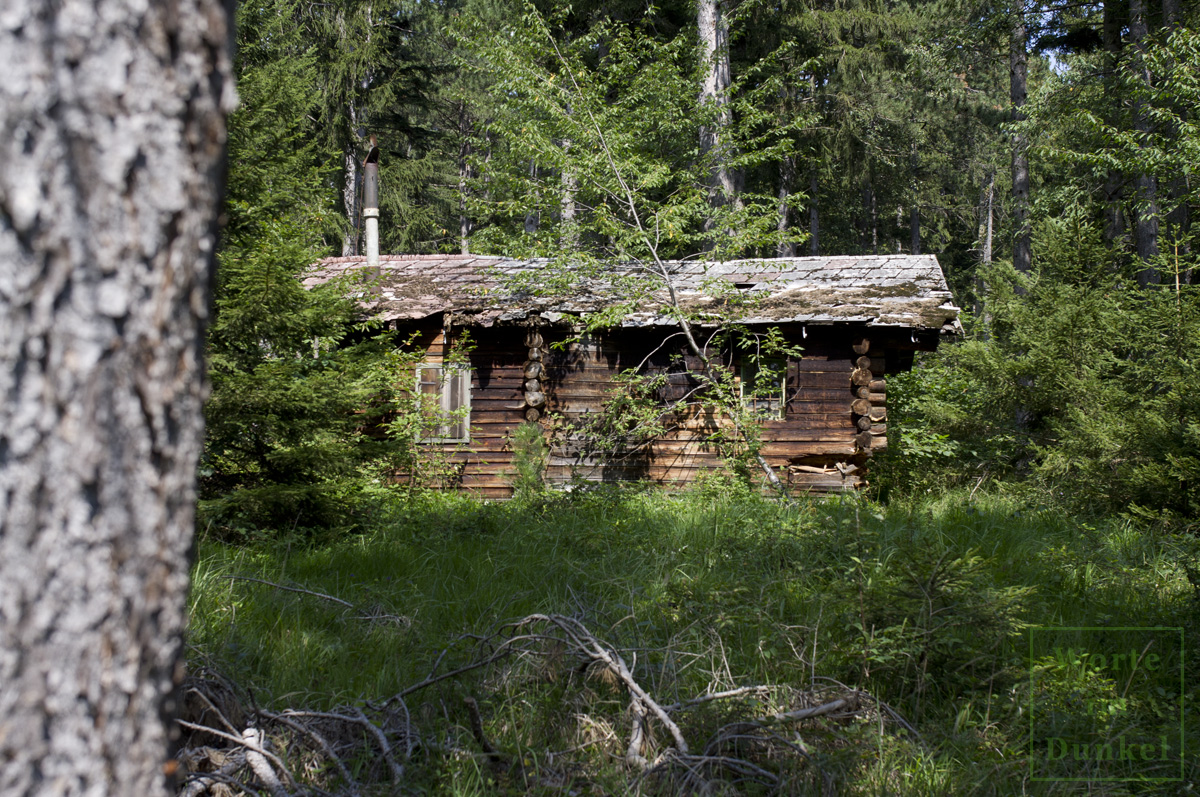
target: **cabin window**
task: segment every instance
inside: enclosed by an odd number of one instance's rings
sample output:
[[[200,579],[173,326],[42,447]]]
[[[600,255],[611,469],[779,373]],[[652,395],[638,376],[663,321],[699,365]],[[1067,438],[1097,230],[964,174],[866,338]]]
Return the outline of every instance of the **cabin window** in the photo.
[[[417,368],[417,392],[428,421],[422,434],[424,442],[465,442],[469,441],[471,370],[467,367],[457,365],[423,364]]]
[[[756,358],[742,360],[740,386],[742,404],[759,417],[766,420],[783,419],[786,407],[785,388],[787,361],[781,358]]]

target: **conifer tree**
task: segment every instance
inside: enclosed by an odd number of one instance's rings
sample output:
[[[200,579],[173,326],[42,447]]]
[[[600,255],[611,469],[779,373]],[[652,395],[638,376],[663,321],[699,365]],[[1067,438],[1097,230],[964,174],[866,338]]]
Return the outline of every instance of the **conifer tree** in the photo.
[[[361,413],[375,401],[389,348],[361,335],[351,337],[355,309],[336,286],[306,291],[299,278],[344,231],[328,187],[338,174],[337,161],[312,132],[310,120],[320,113],[322,98],[313,90],[323,67],[303,28],[296,28],[289,6],[247,3],[239,7],[237,69],[242,105],[229,119],[231,175],[225,205],[227,222],[219,254],[214,313],[207,346],[212,395],[206,407],[207,431],[201,470],[202,523],[212,531],[239,538],[266,528],[312,529],[345,526],[350,510],[343,498],[354,492],[357,469],[382,451],[361,432],[367,418]]]

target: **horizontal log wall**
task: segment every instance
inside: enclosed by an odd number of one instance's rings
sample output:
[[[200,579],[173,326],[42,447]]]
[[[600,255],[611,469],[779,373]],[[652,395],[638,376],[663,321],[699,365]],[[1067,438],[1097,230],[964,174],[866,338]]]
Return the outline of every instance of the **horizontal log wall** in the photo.
[[[857,365],[849,329],[828,328],[803,332],[792,329],[792,342],[803,346],[803,358],[788,363],[785,381],[786,417],[763,422],[761,454],[792,489],[822,491],[853,489],[861,485],[862,466],[870,451],[855,443],[860,432],[850,406],[854,398],[851,380]],[[615,334],[550,355],[545,363],[549,410],[572,422],[600,412],[613,390],[613,377],[623,369],[642,365],[646,371],[669,374],[661,396],[665,404],[687,398],[701,384],[685,370],[697,370],[699,363],[678,349],[651,353],[661,341],[661,335],[645,329],[636,333]],[[727,466],[710,438],[724,422],[717,418],[692,414],[678,419],[677,429],[640,449],[607,459],[584,449],[569,437],[554,446],[547,475],[551,482],[563,483],[579,477],[597,481],[645,479],[670,487],[684,487],[702,474]]]
[[[424,447],[422,476],[435,475],[434,485],[462,489],[487,499],[511,498],[516,473],[511,442],[515,428],[525,420],[526,404],[525,373],[529,349],[524,343],[526,329],[502,328],[471,330],[471,377],[470,440],[462,444],[431,444]],[[425,350],[427,362],[441,363],[448,354],[447,338],[439,327],[425,327],[415,345]],[[397,474],[401,480],[411,479],[411,474]]]
[[[626,331],[559,349],[552,345],[567,338],[564,330],[545,326],[534,334],[527,328],[498,327],[473,331],[470,443],[429,446],[428,454],[447,476],[444,486],[460,488],[490,499],[510,498],[516,474],[511,438],[519,423],[537,419],[549,430],[553,418],[569,424],[599,413],[614,393],[614,377],[623,369],[639,367],[669,375],[660,396],[665,405],[688,397],[700,383],[686,371],[699,365],[679,349],[654,351],[667,333],[651,330]],[[785,381],[786,417],[763,423],[761,454],[791,490],[823,492],[849,490],[863,485],[868,457],[887,446],[886,375],[911,369],[915,350],[932,350],[938,339],[909,332],[847,325],[783,329],[789,341],[803,347],[803,358],[789,362]],[[723,422],[713,416],[693,413],[679,417],[677,427],[658,441],[620,456],[601,457],[560,432],[548,463],[547,480],[558,485],[580,478],[596,481],[649,480],[675,489],[686,486],[705,473],[726,467],[710,437]],[[439,328],[424,328],[418,342],[431,362],[442,361],[447,341]]]

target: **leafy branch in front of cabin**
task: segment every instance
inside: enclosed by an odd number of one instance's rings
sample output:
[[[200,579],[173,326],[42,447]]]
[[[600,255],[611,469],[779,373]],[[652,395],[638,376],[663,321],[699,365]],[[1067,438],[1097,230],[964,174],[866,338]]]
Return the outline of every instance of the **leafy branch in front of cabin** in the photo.
[[[586,415],[570,423],[558,423],[555,433],[561,447],[573,445],[610,462],[636,459],[663,436],[685,430],[701,433],[740,477],[748,477],[755,467],[770,471],[760,454],[762,423],[779,417],[786,400],[785,380],[787,359],[801,357],[801,348],[788,342],[777,328],[761,331],[732,323],[712,331],[702,344],[706,360],[701,371],[689,365],[686,353],[675,353],[666,366],[650,367],[650,362],[667,344],[671,336],[634,367],[617,373],[615,384],[599,413]]]
[[[726,301],[728,312],[699,317],[682,304],[671,260],[698,257],[716,259],[778,249],[782,243],[796,243],[803,234],[776,228],[778,197],[743,193],[738,202],[713,203],[710,159],[718,154],[698,152],[700,127],[714,122],[717,104],[699,102],[698,53],[686,36],[664,41],[637,27],[603,19],[575,38],[555,35],[556,22],[528,4],[524,15],[501,34],[465,23],[460,35],[473,57],[466,66],[494,78],[493,91],[511,112],[495,121],[504,139],[521,144],[510,153],[517,161],[503,166],[504,154],[490,153],[488,162],[478,165],[490,188],[481,192],[498,222],[476,236],[483,246],[548,257],[562,265],[555,274],[569,281],[595,277],[623,296],[660,295],[691,356],[689,371],[700,384],[687,403],[727,420],[713,434],[734,441],[758,464],[776,489],[783,489],[773,469],[756,453],[754,413],[745,412],[741,383],[710,343],[726,341],[740,302]],[[637,442],[664,430],[672,409],[654,406],[656,375],[624,373],[610,403],[612,418],[594,422],[597,440]],[[798,115],[787,128],[765,138],[750,129],[728,128],[732,146],[720,156],[736,151],[739,168],[761,164],[791,152],[805,117]],[[610,326],[615,320],[615,310],[581,319],[587,333]],[[740,100],[753,104],[757,89],[750,82],[735,89]],[[613,278],[604,263],[621,263],[622,276]],[[502,221],[520,219],[519,229]],[[747,112],[748,126],[759,117]]]

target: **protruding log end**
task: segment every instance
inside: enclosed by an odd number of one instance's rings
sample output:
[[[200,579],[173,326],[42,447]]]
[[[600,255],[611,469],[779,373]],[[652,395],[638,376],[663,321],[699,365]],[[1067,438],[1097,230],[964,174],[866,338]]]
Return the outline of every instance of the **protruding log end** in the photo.
[[[541,416],[540,410],[533,407],[531,407],[525,410],[524,416],[527,422],[537,422]]]
[[[538,379],[542,376],[544,369],[542,363],[538,362],[529,362],[525,365],[524,374],[525,379]]]
[[[854,436],[854,442],[856,447],[867,452],[872,449],[873,437],[869,431],[863,431]]]
[[[525,402],[529,407],[536,408],[540,408],[546,404],[546,398],[545,394],[539,391],[525,392]]]
[[[873,378],[871,370],[858,368],[853,371],[851,375],[851,381],[853,385],[858,386],[871,385]]]
[[[864,416],[869,414],[871,410],[871,402],[866,398],[856,398],[851,405],[851,411],[856,415]]]
[[[853,344],[852,348],[855,354],[866,355],[870,348],[870,340],[864,337],[859,339],[856,343]]]
[[[526,333],[524,342],[527,347],[532,348],[540,348],[543,344],[543,339],[541,334],[536,330],[531,330]]]

